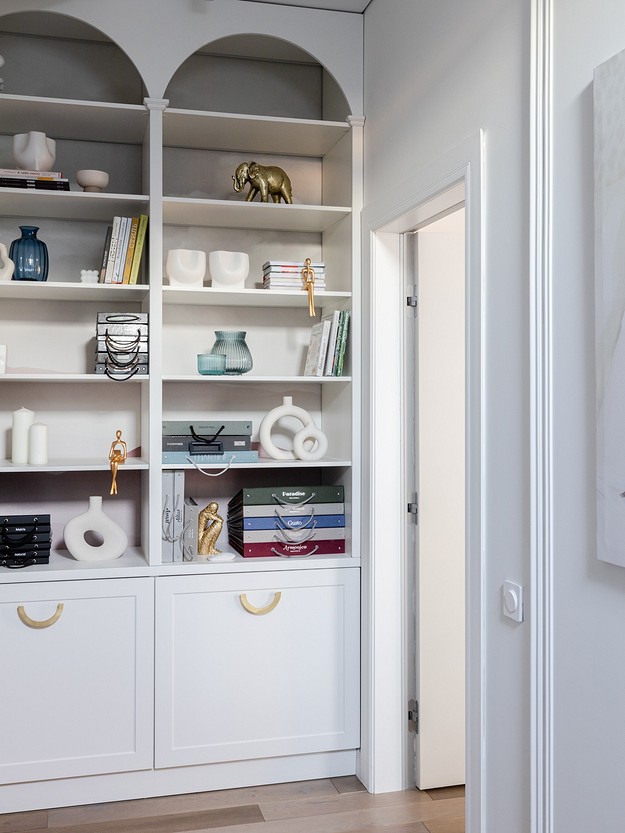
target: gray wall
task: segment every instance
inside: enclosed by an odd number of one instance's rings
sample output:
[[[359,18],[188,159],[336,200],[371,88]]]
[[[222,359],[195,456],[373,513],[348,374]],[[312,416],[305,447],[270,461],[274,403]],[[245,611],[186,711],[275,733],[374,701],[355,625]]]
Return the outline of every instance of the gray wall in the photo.
[[[554,257],[553,280],[554,374],[554,535],[555,587],[554,610],[554,668],[555,832],[590,830],[606,833],[623,833],[625,814],[625,721],[622,714],[625,695],[625,570],[595,560],[594,428],[595,410],[594,339],[593,118],[593,68],[625,48],[625,8],[622,3],[554,0]],[[623,122],[625,101],[613,119]]]
[[[416,173],[481,129],[485,130],[485,213],[486,237],[484,303],[486,396],[484,405],[487,436],[485,467],[485,624],[486,628],[484,778],[486,828],[481,833],[528,833],[529,824],[529,624],[514,625],[501,614],[501,586],[507,577],[529,585],[529,548],[528,257],[529,16],[530,4],[521,0],[446,0],[436,3],[415,3],[411,0],[373,0],[365,13],[365,209],[387,203],[394,187],[402,186],[402,195]]]
[[[486,276],[486,421],[488,444],[486,467],[486,637],[485,833],[526,833],[530,828],[530,623],[513,627],[500,616],[500,585],[505,576],[528,582],[530,570],[528,396],[530,350],[529,309],[529,158],[530,4],[512,0],[415,4],[409,0],[373,0],[365,15],[366,205],[384,199],[397,178],[409,179],[411,168],[425,165],[479,127],[485,130]],[[625,570],[596,561],[594,444],[595,416],[594,327],[593,128],[592,69],[625,47],[625,8],[622,3],[554,0],[545,7],[553,13],[553,232],[552,236],[553,430],[553,616],[553,700],[538,706],[553,714],[553,777],[550,818],[537,829],[557,833],[623,833],[625,815],[625,722],[622,717],[625,686]]]

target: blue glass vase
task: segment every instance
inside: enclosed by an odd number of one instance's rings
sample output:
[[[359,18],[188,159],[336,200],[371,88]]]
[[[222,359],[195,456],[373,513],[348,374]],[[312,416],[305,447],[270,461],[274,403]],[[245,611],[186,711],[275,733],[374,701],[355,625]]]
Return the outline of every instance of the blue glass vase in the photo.
[[[239,375],[247,372],[251,370],[253,365],[252,355],[245,340],[246,332],[242,331],[215,331],[216,340],[211,350],[211,354],[224,354],[226,357],[225,374],[232,375]]]
[[[10,246],[9,257],[15,264],[15,268],[12,280],[35,281],[46,281],[48,276],[48,252],[46,244],[36,237],[39,227],[31,226],[19,226],[22,236],[12,242]]]

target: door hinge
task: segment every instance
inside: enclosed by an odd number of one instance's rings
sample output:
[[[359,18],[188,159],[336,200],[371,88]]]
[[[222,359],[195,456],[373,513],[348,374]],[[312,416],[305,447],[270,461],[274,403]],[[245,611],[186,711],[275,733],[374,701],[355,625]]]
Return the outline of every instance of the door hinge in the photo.
[[[415,522],[419,521],[418,520],[418,497],[419,496],[415,495],[414,501],[407,504],[407,512],[415,516]]]
[[[419,703],[414,699],[410,699],[408,705],[408,716],[409,726],[408,724],[409,731],[418,733],[419,728],[418,724],[419,712]]]
[[[411,307],[416,308],[418,304],[418,299],[416,295],[411,295],[407,296],[407,306]]]

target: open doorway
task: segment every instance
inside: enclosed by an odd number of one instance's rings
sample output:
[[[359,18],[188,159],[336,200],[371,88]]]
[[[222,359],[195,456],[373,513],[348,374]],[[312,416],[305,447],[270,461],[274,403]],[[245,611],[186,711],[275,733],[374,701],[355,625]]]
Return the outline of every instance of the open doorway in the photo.
[[[485,722],[483,647],[484,469],[485,429],[483,414],[484,381],[483,270],[483,135],[479,132],[423,167],[416,165],[409,178],[380,202],[368,204],[362,213],[363,229],[363,406],[362,413],[363,461],[362,477],[364,501],[369,507],[362,525],[362,716],[358,776],[371,792],[386,792],[414,786],[414,734],[409,731],[409,703],[414,694],[414,640],[409,640],[413,593],[414,555],[406,544],[407,504],[413,499],[406,486],[408,463],[405,440],[406,388],[406,235],[465,204],[465,322],[464,339],[465,373],[465,677],[465,733],[466,833],[476,833],[483,829],[483,737]]]
[[[405,334],[406,374],[405,420],[407,515],[406,531],[407,595],[407,682],[410,708],[415,785],[422,790],[465,784],[465,424],[465,212],[462,204],[403,234],[404,272],[407,300]]]

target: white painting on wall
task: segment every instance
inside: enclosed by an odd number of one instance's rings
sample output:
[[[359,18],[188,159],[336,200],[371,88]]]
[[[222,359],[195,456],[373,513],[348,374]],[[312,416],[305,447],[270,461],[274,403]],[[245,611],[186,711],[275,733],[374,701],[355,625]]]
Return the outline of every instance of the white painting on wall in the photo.
[[[625,567],[625,50],[594,69],[595,209],[595,311],[597,419],[597,461],[597,558]]]

